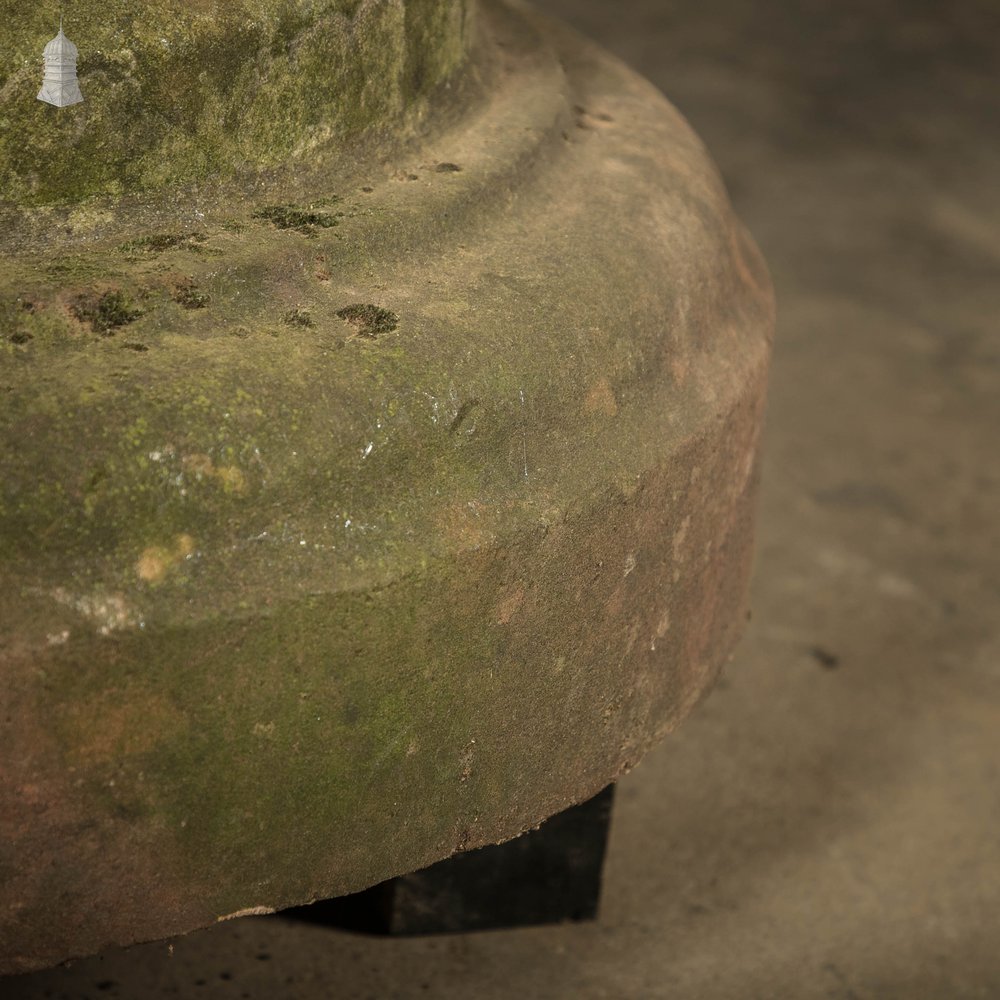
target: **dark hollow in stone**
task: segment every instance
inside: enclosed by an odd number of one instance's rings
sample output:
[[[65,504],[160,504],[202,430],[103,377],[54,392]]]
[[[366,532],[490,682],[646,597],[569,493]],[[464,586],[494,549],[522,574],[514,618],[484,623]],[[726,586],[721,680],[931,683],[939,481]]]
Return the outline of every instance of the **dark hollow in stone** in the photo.
[[[822,668],[829,670],[836,669],[840,664],[840,657],[822,647],[817,646],[810,649],[810,654]]]

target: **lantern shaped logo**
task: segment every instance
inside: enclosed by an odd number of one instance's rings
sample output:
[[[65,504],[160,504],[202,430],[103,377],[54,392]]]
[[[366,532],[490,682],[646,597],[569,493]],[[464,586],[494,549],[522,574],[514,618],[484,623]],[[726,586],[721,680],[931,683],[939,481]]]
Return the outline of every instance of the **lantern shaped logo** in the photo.
[[[46,46],[44,52],[44,80],[37,99],[58,107],[64,107],[81,103],[83,99],[77,77],[78,48],[64,35],[61,19],[59,33]]]

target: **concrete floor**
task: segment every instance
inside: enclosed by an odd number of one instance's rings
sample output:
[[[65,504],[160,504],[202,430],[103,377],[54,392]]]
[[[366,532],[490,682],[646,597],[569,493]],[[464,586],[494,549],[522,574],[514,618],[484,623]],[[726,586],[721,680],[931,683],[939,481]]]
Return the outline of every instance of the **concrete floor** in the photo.
[[[772,264],[780,305],[752,628],[719,690],[620,786],[602,919],[596,924],[419,940],[367,939],[274,918],[235,921],[188,937],[79,962],[70,968],[0,982],[3,998],[67,997],[510,998],[1000,998],[1000,85],[1000,9],[994,0],[806,0],[802,3],[548,0],[543,5],[602,41],[652,78],[685,112],[716,155],[738,207]]]

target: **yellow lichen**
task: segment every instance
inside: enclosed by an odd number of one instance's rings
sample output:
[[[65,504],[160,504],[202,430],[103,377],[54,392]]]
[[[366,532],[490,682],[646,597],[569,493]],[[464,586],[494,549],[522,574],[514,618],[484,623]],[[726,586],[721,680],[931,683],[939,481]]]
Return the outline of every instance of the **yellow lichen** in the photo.
[[[201,453],[185,455],[181,462],[185,470],[200,479],[213,479],[220,484],[226,493],[243,494],[247,488],[246,478],[241,469],[234,465],[222,466],[216,466],[209,455]]]
[[[158,583],[163,581],[170,570],[195,552],[195,541],[189,534],[183,533],[176,536],[172,546],[154,545],[146,547],[137,560],[135,566],[136,575],[142,580],[149,583]]]
[[[164,578],[171,563],[171,553],[162,546],[150,546],[143,551],[136,563],[136,572],[139,578],[147,582],[159,582]]]

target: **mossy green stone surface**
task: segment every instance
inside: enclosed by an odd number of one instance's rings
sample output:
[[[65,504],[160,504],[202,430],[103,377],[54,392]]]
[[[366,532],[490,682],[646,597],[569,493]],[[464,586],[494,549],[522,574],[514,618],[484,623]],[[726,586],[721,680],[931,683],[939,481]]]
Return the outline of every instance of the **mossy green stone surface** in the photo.
[[[106,946],[181,932],[233,914],[268,910],[352,891],[468,848],[512,837],[612,781],[688,711],[714,679],[742,627],[772,308],[768,277],[697,138],[655,90],[595,48],[519,7],[436,2],[244,6],[253,18],[208,18],[215,5],[187,3],[136,14],[136,6],[76,4],[81,52],[96,52],[85,32],[135,31],[116,46],[152,53],[158,30],[175,40],[162,56],[197,93],[235,75],[194,42],[256,27],[249,61],[287,59],[276,37],[337,38],[351,24],[363,53],[392,14],[407,41],[386,64],[327,65],[327,111],[282,117],[270,88],[222,91],[245,127],[211,131],[222,118],[191,97],[176,126],[133,146],[87,131],[100,116],[121,113],[86,75],[81,135],[112,144],[106,159],[82,142],[70,152],[91,170],[71,193],[52,172],[48,134],[0,138],[5,175],[0,282],[0,971],[26,970]],[[121,93],[160,79],[144,57],[120,70]],[[353,79],[372,118],[352,120],[338,103]],[[11,99],[10,79],[2,92],[7,120],[56,111]],[[284,147],[272,134],[283,121],[297,136]],[[27,18],[45,40],[43,12]]]
[[[66,6],[65,30],[80,50],[78,72],[86,102],[69,113],[37,101],[43,47],[58,29],[60,6],[55,2],[26,5],[20,0],[0,1],[0,200],[42,205],[99,194],[117,194],[249,172],[299,159],[329,140],[352,141],[366,128],[403,127],[424,109],[429,95],[456,72],[465,58],[471,31],[471,0],[169,0],[153,4],[137,0],[75,0]]]

